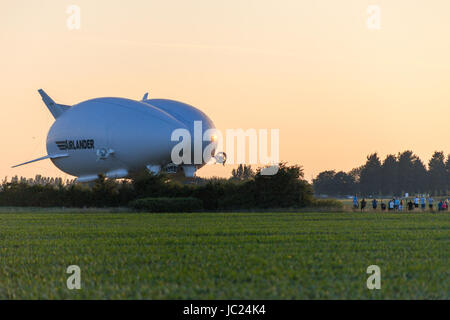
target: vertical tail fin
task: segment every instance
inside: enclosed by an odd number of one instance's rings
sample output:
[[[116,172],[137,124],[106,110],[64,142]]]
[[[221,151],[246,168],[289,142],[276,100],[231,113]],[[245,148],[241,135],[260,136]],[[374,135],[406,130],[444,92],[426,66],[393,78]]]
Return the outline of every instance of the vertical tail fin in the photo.
[[[62,114],[70,108],[70,106],[55,103],[54,100],[47,95],[44,90],[40,89],[38,91],[41,96],[44,103],[47,107],[55,119],[62,115]]]

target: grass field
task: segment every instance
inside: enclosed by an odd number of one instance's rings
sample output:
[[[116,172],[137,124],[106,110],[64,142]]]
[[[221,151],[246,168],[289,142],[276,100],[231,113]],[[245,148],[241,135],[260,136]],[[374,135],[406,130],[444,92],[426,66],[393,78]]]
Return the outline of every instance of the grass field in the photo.
[[[0,214],[0,299],[91,299],[360,299],[450,299],[449,267],[450,263],[450,214],[346,213],[215,213],[169,214],[105,213],[94,212],[84,213],[4,213]],[[66,286],[66,267],[73,264],[81,268],[81,290],[68,290]],[[368,290],[366,268],[374,264],[381,268],[381,290]]]

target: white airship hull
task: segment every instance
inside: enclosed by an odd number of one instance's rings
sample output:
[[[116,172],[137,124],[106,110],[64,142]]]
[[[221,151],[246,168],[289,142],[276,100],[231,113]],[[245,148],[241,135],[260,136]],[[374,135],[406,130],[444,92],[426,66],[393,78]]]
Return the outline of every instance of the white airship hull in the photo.
[[[213,122],[203,113],[192,106],[171,100],[158,99],[139,101],[120,98],[99,98],[90,100],[71,106],[58,105],[41,90],[40,91],[44,101],[56,120],[50,129],[47,138],[47,148],[48,156],[33,161],[50,158],[54,165],[64,172],[77,177],[79,182],[96,180],[99,174],[103,174],[110,178],[125,178],[132,172],[146,168],[153,173],[157,173],[166,166],[172,163],[171,152],[177,141],[171,141],[171,136],[175,129],[185,129],[193,134],[194,121],[202,121],[202,127],[204,131],[215,128]],[[205,163],[193,165],[189,164],[183,165],[186,176],[194,176],[196,170]],[[205,142],[204,148],[211,142]]]

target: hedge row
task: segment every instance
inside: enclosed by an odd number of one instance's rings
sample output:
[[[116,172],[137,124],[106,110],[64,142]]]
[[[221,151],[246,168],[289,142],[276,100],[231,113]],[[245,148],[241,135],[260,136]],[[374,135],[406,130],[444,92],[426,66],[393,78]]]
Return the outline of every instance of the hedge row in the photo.
[[[173,198],[195,198],[201,202],[204,211],[231,210],[245,210],[279,208],[294,208],[307,207],[315,204],[311,185],[303,179],[303,172],[300,166],[291,166],[281,163],[278,171],[274,176],[262,175],[259,170],[251,179],[240,181],[221,179],[198,180],[193,184],[183,184],[176,181],[173,176],[163,175],[153,175],[147,172],[141,172],[129,180],[119,181],[102,178],[91,184],[57,185],[49,185],[30,184],[23,182],[4,182],[0,187],[0,206],[62,207],[120,207],[142,205],[135,199],[152,198],[172,198],[171,202],[163,199],[166,212],[170,208],[177,207],[177,211],[184,210],[184,205],[172,204]],[[163,205],[161,201],[152,200],[150,205],[153,210],[163,210],[158,207]],[[193,204],[192,210],[197,210],[197,204]]]

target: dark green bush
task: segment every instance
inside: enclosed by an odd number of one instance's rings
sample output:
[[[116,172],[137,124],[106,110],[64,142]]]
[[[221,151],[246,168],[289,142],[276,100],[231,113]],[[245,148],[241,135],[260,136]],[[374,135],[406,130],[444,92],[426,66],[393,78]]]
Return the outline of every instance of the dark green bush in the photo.
[[[143,198],[135,200],[130,202],[129,206],[135,209],[140,211],[157,212],[188,212],[199,211],[203,209],[203,204],[201,200],[194,198],[190,197],[180,198],[169,198],[165,197],[163,198]]]
[[[280,163],[278,173],[269,176],[261,174],[259,169],[255,175],[248,179],[206,179],[193,181],[184,184],[165,174],[154,175],[144,171],[136,173],[131,180],[118,181],[101,177],[94,182],[86,184],[72,184],[68,185],[48,183],[44,185],[22,181],[3,182],[0,186],[0,206],[27,206],[50,207],[60,206],[69,207],[115,207],[128,206],[134,199],[155,198],[169,198],[170,201],[158,200],[153,201],[150,207],[142,207],[142,209],[158,212],[165,211],[173,211],[177,212],[199,210],[215,211],[222,210],[238,210],[280,208],[299,208],[313,206],[314,199],[311,186],[303,177],[303,172],[300,166],[288,166],[284,163]],[[180,198],[197,199],[191,208],[192,201],[179,205]],[[138,206],[144,205],[140,201],[132,204]]]

